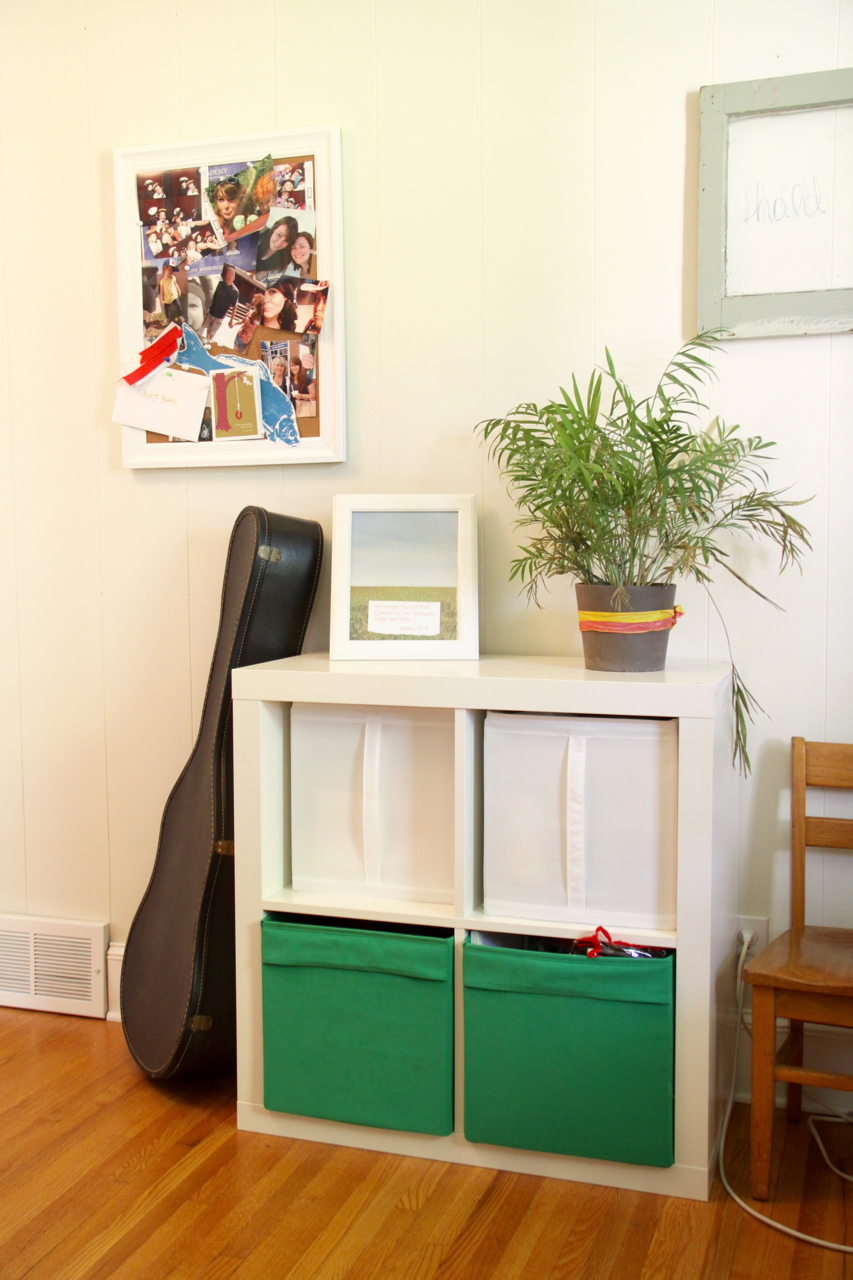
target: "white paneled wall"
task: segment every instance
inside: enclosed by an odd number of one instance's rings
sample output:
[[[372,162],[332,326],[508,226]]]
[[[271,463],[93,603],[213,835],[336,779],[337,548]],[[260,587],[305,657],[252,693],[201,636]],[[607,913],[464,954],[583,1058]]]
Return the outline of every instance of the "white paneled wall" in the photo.
[[[705,83],[853,65],[853,0],[531,0],[319,1],[300,11],[281,0],[260,0],[245,14],[224,0],[9,0],[0,7],[0,619],[0,810],[0,910],[108,918],[122,940],[150,872],[163,804],[196,734],[218,615],[224,553],[235,515],[249,501],[322,521],[328,532],[335,491],[476,490],[481,504],[481,618],[488,652],[580,652],[572,584],[556,581],[536,612],[506,580],[515,545],[512,505],[472,431],[476,421],[523,400],[548,398],[576,372],[583,385],[607,346],[636,389],[647,389],[694,324],[699,87]],[[338,467],[131,473],[121,469],[119,432],[109,422],[117,365],[112,148],[330,122],[342,126],[347,309],[349,462]],[[788,740],[792,733],[853,740],[853,502],[853,336],[738,343],[719,364],[713,409],[778,442],[771,478],[815,499],[804,512],[815,544],[802,572],[777,579],[773,557],[751,546],[736,549],[736,563],[785,608],[779,614],[729,581],[716,589],[744,675],[767,711],[750,734],[754,774],[741,788],[741,910],[771,915],[773,933],[786,925]],[[853,873],[841,856],[815,855],[809,864],[811,918],[853,923]],[[702,591],[681,589],[687,613],[671,640],[675,655],[725,656],[725,639]],[[324,650],[328,636],[328,560],[307,646]],[[49,343],[40,336],[50,300]]]

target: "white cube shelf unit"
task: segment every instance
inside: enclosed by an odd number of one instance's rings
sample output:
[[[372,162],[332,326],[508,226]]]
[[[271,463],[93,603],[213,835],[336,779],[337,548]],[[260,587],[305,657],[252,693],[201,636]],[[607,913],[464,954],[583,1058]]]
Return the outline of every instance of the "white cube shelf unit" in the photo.
[[[616,674],[585,671],[581,659],[548,657],[485,657],[471,662],[332,662],[324,655],[306,655],[233,671],[238,1062],[238,1125],[241,1129],[705,1200],[713,1180],[722,1109],[729,1078],[734,1030],[734,963],[737,927],[736,884],[737,789],[731,763],[730,666],[717,663],[673,661],[663,673]],[[676,928],[660,929],[618,925],[616,932],[627,941],[676,948],[674,1165],[665,1169],[468,1143],[464,1137],[464,1049],[461,947],[470,929],[554,937],[578,937],[591,931],[588,917],[552,921],[483,914],[483,738],[485,713],[489,711],[676,720],[678,749]],[[271,1112],[263,1106],[263,1049],[260,922],[267,911],[453,928],[456,942],[455,1132],[447,1137],[431,1137]],[[434,901],[367,894],[362,883],[355,892],[295,890],[291,870],[291,715],[292,705],[336,708],[444,709],[453,712],[453,901]]]

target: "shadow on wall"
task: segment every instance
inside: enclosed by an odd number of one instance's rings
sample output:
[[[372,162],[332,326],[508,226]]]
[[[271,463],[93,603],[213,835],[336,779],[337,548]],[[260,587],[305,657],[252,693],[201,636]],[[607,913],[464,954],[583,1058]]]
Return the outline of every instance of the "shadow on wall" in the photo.
[[[686,139],[684,185],[684,206],[682,260],[682,334],[685,339],[697,333],[698,216],[699,148],[700,106],[699,93],[687,93],[685,106],[686,120]]]

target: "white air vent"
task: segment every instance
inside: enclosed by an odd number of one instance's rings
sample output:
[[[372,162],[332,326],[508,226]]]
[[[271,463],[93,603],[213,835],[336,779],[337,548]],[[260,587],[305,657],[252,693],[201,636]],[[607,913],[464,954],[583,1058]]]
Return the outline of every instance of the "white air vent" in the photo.
[[[30,942],[28,934],[3,930],[0,934],[0,990],[18,993],[31,993]]]
[[[0,1005],[104,1018],[106,1014],[106,954],[109,938],[109,924],[20,916],[0,915]]]

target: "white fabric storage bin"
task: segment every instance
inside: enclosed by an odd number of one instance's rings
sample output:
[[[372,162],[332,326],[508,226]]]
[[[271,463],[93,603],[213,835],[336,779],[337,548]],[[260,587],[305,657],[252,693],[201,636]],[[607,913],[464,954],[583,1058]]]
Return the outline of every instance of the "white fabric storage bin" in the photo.
[[[484,763],[484,913],[523,918],[671,930],[676,924],[677,793],[677,721],[488,713],[485,724]]]
[[[454,875],[454,710],[350,706],[294,703],[291,710],[291,802],[293,886],[295,890],[453,903]]]

